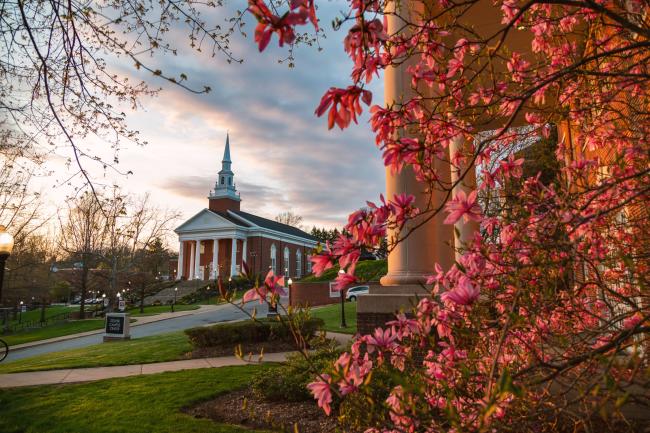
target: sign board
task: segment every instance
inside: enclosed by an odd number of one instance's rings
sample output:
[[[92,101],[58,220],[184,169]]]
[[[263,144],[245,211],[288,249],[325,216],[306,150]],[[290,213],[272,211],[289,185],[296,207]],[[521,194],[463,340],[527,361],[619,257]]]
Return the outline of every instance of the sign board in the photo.
[[[124,332],[124,325],[125,319],[124,317],[107,315],[106,320],[106,328],[105,330],[106,334],[122,335]]]
[[[104,341],[119,339],[130,339],[130,330],[129,313],[107,313],[106,315]]]
[[[105,297],[103,299],[103,303],[104,307],[108,307],[109,303],[109,299]]]
[[[126,306],[125,301],[124,299],[120,299],[119,302],[118,307],[119,311],[125,311]]]
[[[21,312],[24,313],[27,311],[27,307],[26,305],[22,305],[21,308]]]
[[[341,292],[334,289],[336,282],[332,281],[330,282],[329,283],[329,294],[330,298],[340,298],[341,296]]]

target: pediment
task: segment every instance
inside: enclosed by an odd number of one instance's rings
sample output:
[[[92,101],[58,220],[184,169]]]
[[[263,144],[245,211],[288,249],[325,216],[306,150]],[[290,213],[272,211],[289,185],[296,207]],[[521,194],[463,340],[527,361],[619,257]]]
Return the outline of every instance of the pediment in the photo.
[[[204,209],[183,223],[173,231],[177,233],[200,231],[220,229],[229,229],[236,228],[237,225],[214,213],[207,209]]]

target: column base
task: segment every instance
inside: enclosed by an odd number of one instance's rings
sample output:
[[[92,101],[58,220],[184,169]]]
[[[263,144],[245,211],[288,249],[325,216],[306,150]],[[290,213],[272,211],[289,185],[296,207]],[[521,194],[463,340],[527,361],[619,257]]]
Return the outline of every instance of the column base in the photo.
[[[387,286],[371,287],[368,295],[359,296],[357,303],[357,329],[359,333],[364,334],[372,333],[375,328],[382,327],[389,321],[394,320],[397,313],[403,312],[409,315],[411,310],[416,307],[420,299],[426,297],[430,297],[430,291],[422,286],[410,284],[411,285]]]
[[[407,286],[424,284],[428,278],[434,272],[428,271],[429,272],[407,271],[398,271],[394,272],[390,272],[381,278],[380,282],[382,286]]]

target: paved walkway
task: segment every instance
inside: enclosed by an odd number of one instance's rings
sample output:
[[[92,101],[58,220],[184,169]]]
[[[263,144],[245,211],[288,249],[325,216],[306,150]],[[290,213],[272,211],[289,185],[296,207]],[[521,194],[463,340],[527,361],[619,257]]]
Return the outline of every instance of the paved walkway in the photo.
[[[112,378],[154,374],[166,372],[194,369],[223,367],[227,366],[246,365],[259,362],[259,356],[254,356],[249,360],[243,360],[233,356],[223,357],[195,359],[145,364],[105,367],[54,370],[7,374],[0,375],[0,388],[8,388],[41,385],[62,384],[86,382]],[[283,362],[288,352],[281,352],[277,353],[268,353],[263,356],[262,362]]]
[[[133,327],[150,323],[186,316],[194,315],[216,310],[220,305],[201,305],[198,309],[173,312],[175,313],[169,312],[148,316],[134,317],[136,321],[130,324],[130,327]],[[40,340],[22,344],[10,346],[10,352],[14,351],[47,344],[74,339],[91,335],[104,333],[104,329],[102,328],[96,330],[73,334],[66,335],[49,339]]]
[[[211,368],[240,365],[246,365],[259,362],[259,355],[243,360],[233,356],[226,357],[205,358],[132,365],[85,368],[52,370],[5,374],[0,374],[0,388],[8,388],[41,385],[61,384],[85,382],[114,378],[161,373],[165,372],[204,368]],[[289,352],[265,353],[261,362],[283,362]],[[328,337],[335,339],[342,345],[346,344],[352,339],[352,335],[328,332]]]

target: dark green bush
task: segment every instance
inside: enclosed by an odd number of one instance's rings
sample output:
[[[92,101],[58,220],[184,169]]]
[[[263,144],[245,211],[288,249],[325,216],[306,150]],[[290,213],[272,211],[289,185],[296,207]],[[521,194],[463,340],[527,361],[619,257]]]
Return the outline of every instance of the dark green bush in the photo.
[[[287,363],[278,368],[268,371],[260,371],[253,379],[251,383],[253,393],[258,397],[270,401],[280,401],[293,402],[309,400],[313,398],[306,385],[316,379],[316,374],[324,371],[331,366],[340,354],[340,350],[320,350],[310,356],[310,361],[305,360],[301,354],[292,354],[287,357]]]
[[[263,342],[275,340],[284,341],[294,341],[291,332],[286,324],[276,320],[263,319],[254,321],[250,320],[239,322],[220,324],[208,327],[202,327],[189,329],[185,331],[194,347],[201,348],[216,347],[226,345],[234,345],[238,344]],[[306,340],[311,339],[316,333],[318,329],[322,327],[324,322],[320,319],[316,318],[309,318],[304,320],[299,321],[300,332]]]
[[[379,428],[387,422],[385,418],[386,412],[383,407],[391,389],[396,385],[396,380],[392,377],[383,369],[374,370],[372,378],[368,386],[364,387],[362,392],[349,394],[341,401],[338,407],[338,420],[343,431],[350,432],[362,432],[372,427]]]

